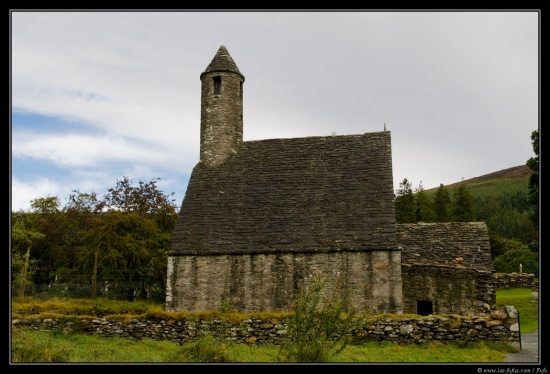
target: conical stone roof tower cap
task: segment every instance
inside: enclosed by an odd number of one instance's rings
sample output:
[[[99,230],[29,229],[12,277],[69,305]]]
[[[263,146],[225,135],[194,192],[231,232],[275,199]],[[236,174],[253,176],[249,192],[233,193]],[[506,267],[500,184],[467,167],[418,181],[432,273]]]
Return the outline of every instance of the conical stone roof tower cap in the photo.
[[[200,78],[205,74],[215,72],[228,72],[235,73],[241,76],[244,82],[244,76],[239,70],[237,66],[230,55],[227,48],[222,44],[214,57],[211,62],[203,73],[201,73]]]

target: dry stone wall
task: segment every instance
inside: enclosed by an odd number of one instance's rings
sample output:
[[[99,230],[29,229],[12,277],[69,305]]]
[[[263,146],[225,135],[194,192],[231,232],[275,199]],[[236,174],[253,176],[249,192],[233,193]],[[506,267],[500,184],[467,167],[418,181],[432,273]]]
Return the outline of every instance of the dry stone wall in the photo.
[[[65,333],[78,332],[98,335],[105,338],[118,337],[140,340],[147,338],[157,340],[168,340],[179,343],[193,342],[206,335],[210,335],[218,339],[247,344],[280,344],[285,337],[289,320],[249,318],[238,323],[233,323],[214,318],[207,320],[138,318],[123,323],[103,318],[93,319],[78,319],[66,317],[58,319],[41,319],[32,321],[21,319],[12,321],[13,326],[43,330],[59,330]],[[401,316],[382,318],[358,327],[352,333],[353,342],[358,343],[372,341],[382,342],[387,341],[402,344],[423,344],[431,341],[458,342],[486,340],[491,341],[502,341],[515,345],[519,344],[520,336],[518,314],[514,307],[510,306],[502,310],[493,311],[488,317],[474,317],[470,318],[456,315],[446,315],[422,317],[408,317]]]
[[[519,273],[495,273],[494,278],[495,288],[498,289],[521,288],[530,288],[538,292],[538,281],[535,280],[535,274]]]

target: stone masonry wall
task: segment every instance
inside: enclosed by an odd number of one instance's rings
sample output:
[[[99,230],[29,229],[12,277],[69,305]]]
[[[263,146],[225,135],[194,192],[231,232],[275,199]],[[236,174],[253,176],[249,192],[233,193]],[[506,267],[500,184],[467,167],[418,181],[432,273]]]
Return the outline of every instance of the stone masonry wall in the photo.
[[[242,87],[243,79],[239,74],[222,72],[207,73],[201,78],[202,84],[201,109],[200,160],[208,167],[214,167],[222,164],[227,160],[235,155],[243,139],[243,108]],[[222,91],[221,95],[214,95],[214,89],[213,76],[221,79]]]
[[[417,309],[417,301],[431,301],[433,306],[433,314],[443,314],[450,313],[468,316],[486,316],[496,307],[496,297],[493,273],[491,272],[440,265],[419,265],[403,264],[402,268],[403,290],[403,313],[419,313]]]
[[[417,301],[424,301],[428,300],[433,302],[433,314],[453,313],[466,316],[471,315],[485,316],[496,307],[496,290],[514,288],[530,288],[538,292],[538,282],[533,274],[519,273],[497,273],[439,265],[421,265],[403,264],[402,268],[403,290],[403,313],[417,313]]]
[[[373,314],[402,312],[401,256],[399,251],[344,251],[342,252],[313,253],[244,254],[234,255],[181,255],[168,257],[168,272],[166,310],[170,312],[182,310],[189,311],[220,310],[221,305],[227,305],[240,312],[278,311],[290,311],[302,285],[306,286],[318,276],[330,282],[341,276],[344,284],[350,292],[352,306],[357,309]]]
[[[495,273],[494,275],[495,289],[521,288],[531,288],[538,291],[538,281],[535,280],[535,274],[519,273]]]
[[[58,319],[43,319],[31,321],[22,319],[11,321],[14,327],[42,330],[59,330],[64,333],[77,332],[95,334],[105,338],[119,337],[137,340],[148,338],[156,340],[168,340],[179,343],[193,342],[205,335],[211,335],[216,338],[246,344],[280,344],[284,338],[289,320],[251,318],[238,323],[232,323],[216,319],[198,321],[186,319],[181,320],[169,319],[134,319],[127,322],[118,322],[103,318],[93,319],[78,319],[66,317]],[[358,343],[372,341],[389,341],[401,344],[421,344],[433,341],[453,342],[476,341],[482,340],[507,342],[513,345],[518,345],[520,340],[518,314],[514,307],[510,306],[503,310],[494,311],[487,317],[463,317],[458,315],[418,317],[390,317],[378,319],[364,326],[360,326],[352,332],[353,342]]]

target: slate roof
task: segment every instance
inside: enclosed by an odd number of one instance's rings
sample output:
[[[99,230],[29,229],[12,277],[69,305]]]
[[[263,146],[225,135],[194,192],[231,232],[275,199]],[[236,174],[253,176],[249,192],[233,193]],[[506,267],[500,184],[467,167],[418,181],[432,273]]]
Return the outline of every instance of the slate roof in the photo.
[[[484,222],[451,222],[443,223],[397,224],[396,231],[398,244],[402,251],[402,264],[424,264],[437,265],[460,266],[487,271],[493,271],[487,227]]]
[[[321,252],[344,250],[397,250],[395,224],[390,131],[354,135],[276,139],[243,142],[235,156],[219,167],[207,168],[200,161],[193,170],[179,215],[172,241],[170,254],[217,253],[269,253],[290,251]]]

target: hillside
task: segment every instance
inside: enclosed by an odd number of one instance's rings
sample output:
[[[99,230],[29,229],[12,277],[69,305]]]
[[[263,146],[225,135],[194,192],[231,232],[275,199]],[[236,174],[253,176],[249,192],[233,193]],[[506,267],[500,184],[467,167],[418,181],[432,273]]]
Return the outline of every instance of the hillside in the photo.
[[[532,174],[532,170],[526,165],[520,165],[484,175],[465,180],[444,186],[447,188],[452,188],[457,187],[463,184],[468,184],[468,185],[488,182],[494,180],[506,180],[521,179],[528,180],[531,174]],[[425,191],[433,191],[437,190],[437,187],[436,187]]]
[[[528,199],[530,178],[533,172],[527,165],[522,165],[505,169],[448,185],[443,186],[453,200],[458,188],[465,187],[472,199],[475,221],[484,221],[493,237],[519,240],[527,246],[538,241],[538,230],[530,218],[534,208]],[[433,201],[439,188],[426,190],[426,197]],[[490,245],[495,247],[493,255],[497,256],[499,246],[496,242]]]

